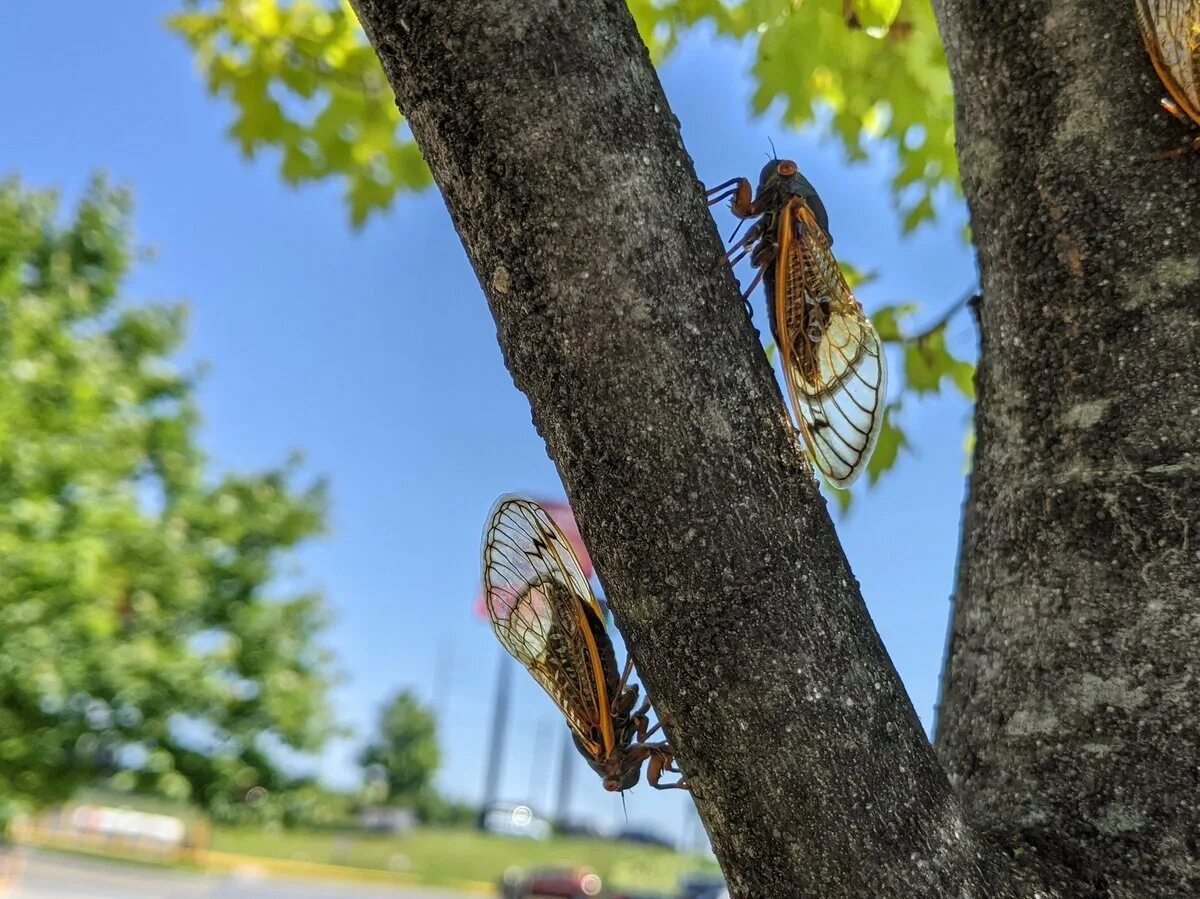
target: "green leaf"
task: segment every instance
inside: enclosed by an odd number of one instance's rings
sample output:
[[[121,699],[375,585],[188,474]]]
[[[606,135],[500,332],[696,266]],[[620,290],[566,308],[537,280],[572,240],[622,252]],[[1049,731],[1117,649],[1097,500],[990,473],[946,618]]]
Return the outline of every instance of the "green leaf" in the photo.
[[[867,465],[867,475],[870,484],[875,484],[884,473],[894,467],[901,449],[909,446],[905,432],[895,423],[895,417],[900,408],[898,402],[885,406],[884,417],[879,436],[873,453]]]
[[[850,263],[839,260],[838,264],[842,274],[851,290],[856,290],[860,287],[869,284],[878,278],[878,273],[874,271],[865,272]]]
[[[853,0],[852,9],[861,27],[847,27],[842,0],[628,0],[629,8],[655,63],[665,60],[687,34],[710,32],[745,43],[753,58],[751,107],[760,113],[777,106],[787,126],[816,129],[839,140],[849,160],[863,160],[881,150],[898,161],[891,188],[906,232],[935,217],[934,194],[945,186],[958,190],[951,83],[929,0]],[[391,204],[398,192],[425,188],[432,180],[400,118],[384,75],[348,3],[274,0],[180,0],[186,10],[168,19],[168,26],[187,42],[207,79],[210,91],[236,109],[231,135],[246,154],[276,150],[284,178],[293,183],[332,179],[341,181],[356,222]]]
[[[825,494],[832,498],[838,510],[839,515],[843,516],[849,513],[853,500],[853,495],[852,491],[838,488],[834,486],[826,479],[822,476],[822,482],[825,487]]]
[[[945,327],[941,327],[917,340],[910,341],[905,347],[904,368],[907,388],[919,394],[938,392],[942,377],[949,377],[962,393],[969,398],[974,399],[973,373],[975,369],[970,363],[956,358],[950,354],[945,345]]]
[[[902,332],[901,322],[915,314],[919,307],[915,304],[896,304],[878,308],[870,317],[881,340],[886,343],[895,343],[902,342],[905,338]]]
[[[879,29],[886,31],[895,21],[901,6],[900,0],[854,0],[851,6],[862,27],[868,29]]]
[[[964,396],[973,402],[976,398],[975,389],[975,366],[965,360],[956,360],[951,364],[949,374],[955,385]]]
[[[400,190],[421,190],[433,181],[411,137],[407,135],[385,76],[348,3],[330,7],[308,2],[214,0],[168,19],[168,26],[189,44],[213,94],[233,104],[236,115],[229,132],[244,154],[252,158],[267,149],[276,150],[281,178],[291,185],[336,178],[341,180],[353,223],[360,226],[372,213],[387,208]]]

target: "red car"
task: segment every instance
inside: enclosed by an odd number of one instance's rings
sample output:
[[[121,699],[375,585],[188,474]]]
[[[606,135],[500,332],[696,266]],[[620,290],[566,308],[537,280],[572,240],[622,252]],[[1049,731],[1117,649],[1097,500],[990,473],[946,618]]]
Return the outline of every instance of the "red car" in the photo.
[[[589,869],[584,867],[577,868],[558,867],[506,873],[501,886],[501,896],[505,899],[565,899],[589,899],[600,894],[602,887],[601,878]]]

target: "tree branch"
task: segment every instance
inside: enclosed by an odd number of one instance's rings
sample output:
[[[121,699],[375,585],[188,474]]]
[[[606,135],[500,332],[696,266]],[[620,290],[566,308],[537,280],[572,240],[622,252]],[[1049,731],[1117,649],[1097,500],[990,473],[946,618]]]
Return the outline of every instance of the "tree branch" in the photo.
[[[356,9],[437,180],[492,308],[506,362],[559,469],[622,631],[660,714],[674,716],[670,735],[735,896],[743,897],[1023,896],[972,838],[862,601],[728,268],[719,262],[723,249],[655,72],[622,0],[504,0],[459,4],[436,0],[358,0]]]
[[[959,156],[980,262],[981,289],[976,447],[938,725],[937,746],[975,825],[1026,856],[1069,867],[1074,897],[1193,897],[1200,895],[1200,783],[1200,695],[1198,675],[1200,557],[1191,542],[1200,527],[1200,484],[1195,463],[1200,395],[1200,162],[1196,155],[1162,162],[1154,154],[1181,143],[1185,132],[1156,106],[1163,91],[1134,24],[1134,4],[1095,0],[1032,0],[1014,5],[980,0],[934,0],[956,88]]]
[[[918,333],[903,337],[901,342],[907,344],[919,343],[929,338],[939,330],[945,327],[958,312],[969,304],[977,303],[980,299],[977,287],[973,287],[943,311],[941,315],[931,324]]]

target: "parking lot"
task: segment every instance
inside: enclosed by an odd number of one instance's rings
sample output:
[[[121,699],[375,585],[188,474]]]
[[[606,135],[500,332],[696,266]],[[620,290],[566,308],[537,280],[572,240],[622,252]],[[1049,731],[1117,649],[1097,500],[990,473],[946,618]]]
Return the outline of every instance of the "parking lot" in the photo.
[[[24,873],[17,884],[6,893],[0,892],[7,899],[176,899],[310,899],[451,899],[458,894],[427,889],[333,884],[326,881],[298,881],[273,878],[249,867],[231,874],[207,874],[158,869],[144,866],[93,860],[39,851],[26,851]]]

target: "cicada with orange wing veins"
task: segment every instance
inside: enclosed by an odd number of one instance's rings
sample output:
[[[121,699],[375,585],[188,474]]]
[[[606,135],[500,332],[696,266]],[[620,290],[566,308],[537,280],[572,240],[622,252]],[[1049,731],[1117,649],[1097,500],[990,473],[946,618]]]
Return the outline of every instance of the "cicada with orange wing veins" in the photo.
[[[1200,0],[1134,0],[1137,18],[1144,42],[1154,67],[1170,96],[1160,101],[1163,108],[1182,121],[1200,126]],[[1187,146],[1159,154],[1167,158],[1186,151]],[[1191,141],[1194,148],[1200,151],[1200,135]]]
[[[881,429],[886,385],[886,362],[878,334],[851,291],[832,253],[827,213],[814,188],[790,160],[773,159],[762,169],[756,195],[752,196],[748,179],[735,178],[708,191],[710,206],[728,198],[734,215],[743,220],[757,219],[745,236],[732,245],[726,255],[733,265],[748,255],[758,272],[744,296],[746,302],[761,279],[765,284],[771,323],[796,422],[814,464],[835,487],[848,488],[867,465]]]
[[[619,673],[613,644],[606,630],[603,611],[565,535],[540,505],[522,497],[502,496],[489,515],[482,547],[485,602],[493,628],[503,647],[527,669],[564,714],[577,747],[609,791],[623,791],[637,784],[643,763],[648,762],[647,781],[657,789],[687,788],[686,779],[671,783],[659,782],[664,772],[680,774],[669,743],[648,741],[662,725],[649,726],[650,699],[638,704],[639,688],[628,683],[634,664],[631,656]]]

